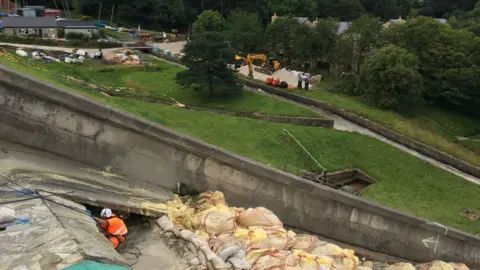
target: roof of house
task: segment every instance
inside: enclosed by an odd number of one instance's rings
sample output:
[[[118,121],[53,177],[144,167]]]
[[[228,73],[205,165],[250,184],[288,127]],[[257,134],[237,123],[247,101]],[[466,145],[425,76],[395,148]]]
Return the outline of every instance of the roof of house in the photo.
[[[295,17],[296,20],[301,24],[302,24],[308,21],[310,19],[307,17]]]
[[[6,28],[55,28],[57,27],[57,23],[54,17],[3,17],[3,27]]]
[[[336,33],[341,34],[347,30],[351,24],[351,22],[339,22],[338,25],[338,32]]]
[[[443,24],[447,23],[447,19],[443,18],[436,18],[435,20]]]
[[[94,21],[76,20],[58,20],[57,22],[59,27],[63,28],[80,29],[91,29],[96,28],[95,22]]]

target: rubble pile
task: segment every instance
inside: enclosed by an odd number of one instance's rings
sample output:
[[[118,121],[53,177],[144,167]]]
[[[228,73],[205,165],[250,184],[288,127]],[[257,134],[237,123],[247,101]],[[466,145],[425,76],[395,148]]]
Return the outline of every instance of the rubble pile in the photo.
[[[107,57],[105,57],[105,61],[109,63],[120,65],[138,65],[143,64],[138,55],[133,54],[130,50],[126,50],[125,52],[113,54]]]
[[[46,54],[45,52],[39,51],[34,51],[29,54],[29,53],[22,49],[17,49],[16,52],[17,55],[23,57],[30,57],[31,60],[38,61],[43,61],[46,63],[54,62],[77,63],[82,64],[88,57],[93,58],[97,56],[91,56],[86,52],[82,50],[75,50],[71,53],[67,53],[57,58]]]
[[[296,233],[285,229],[280,219],[268,209],[261,207],[245,209],[228,206],[222,193],[208,191],[196,197],[176,197],[167,203],[164,208],[167,215],[155,221],[168,237],[176,237],[184,241],[193,255],[190,260],[190,264],[201,269],[282,269],[295,270],[299,269],[346,270],[429,270],[437,269],[448,270],[469,270],[466,265],[459,263],[448,263],[437,261],[431,263],[414,266],[409,263],[381,264],[360,260],[353,250],[345,249],[331,243],[319,240],[316,236]]]

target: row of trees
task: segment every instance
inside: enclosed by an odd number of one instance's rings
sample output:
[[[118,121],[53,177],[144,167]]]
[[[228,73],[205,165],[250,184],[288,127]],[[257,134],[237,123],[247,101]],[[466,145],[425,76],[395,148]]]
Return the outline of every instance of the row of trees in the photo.
[[[411,111],[424,100],[442,106],[455,107],[472,114],[478,115],[477,107],[480,103],[480,44],[480,38],[468,31],[453,29],[450,25],[439,23],[431,19],[422,17],[415,20],[409,20],[406,24],[396,26],[389,30],[382,32],[378,43],[372,57],[368,59],[364,68],[360,73],[359,88],[361,93],[366,91],[384,93],[373,98],[374,102],[381,107]]]
[[[275,13],[282,16],[289,15],[309,17],[314,18],[318,17],[323,18],[334,17],[346,22],[367,14],[376,16],[385,20],[394,18],[419,15],[437,17],[464,14],[472,9],[478,0],[431,0],[427,1],[415,0],[254,0],[127,0],[65,0],[61,1],[45,0],[29,0],[29,5],[44,4],[51,8],[57,6],[61,9],[70,9],[78,14],[84,14],[97,18],[101,6],[100,15],[104,18],[110,18],[113,5],[115,5],[114,15],[115,21],[130,26],[135,26],[139,24],[146,28],[165,30],[176,28],[187,30],[191,22],[194,22],[199,14],[206,10],[216,10],[224,17],[232,11],[240,10],[257,14],[264,25],[269,23],[271,16]]]
[[[338,21],[329,19],[319,20],[315,27],[308,27],[300,24],[291,17],[280,18],[264,30],[257,14],[235,11],[226,20],[216,11],[205,11],[192,26],[192,41],[188,43],[185,49],[186,56],[183,60],[190,70],[180,74],[178,78],[181,83],[188,85],[197,85],[199,89],[208,89],[212,92],[230,93],[236,91],[233,73],[224,65],[233,61],[236,52],[262,52],[275,57],[287,66],[296,62],[308,62],[314,64],[319,61],[329,62],[350,71],[350,87],[342,87],[345,94],[364,96],[379,107],[411,113],[425,102],[433,103],[439,106],[456,107],[473,114],[478,114],[476,108],[480,103],[480,40],[470,29],[457,29],[448,24],[443,24],[431,18],[419,17],[383,30],[380,18],[369,16],[363,16],[353,21],[350,27],[344,33],[338,34]],[[479,3],[472,13],[480,8]]]

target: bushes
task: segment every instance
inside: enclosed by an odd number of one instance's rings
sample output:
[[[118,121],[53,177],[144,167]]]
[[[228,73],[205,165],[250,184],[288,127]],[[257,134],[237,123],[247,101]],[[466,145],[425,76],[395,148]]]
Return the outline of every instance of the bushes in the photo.
[[[66,34],[66,39],[71,40],[82,40],[86,37],[83,33],[71,32]],[[88,36],[87,37],[88,39]]]
[[[419,71],[422,76],[425,89],[423,97],[441,107],[446,107],[464,111],[472,115],[480,116],[478,109],[480,101],[480,79],[480,39],[467,31],[453,29],[447,24],[442,24],[430,18],[420,17],[408,21],[404,24],[398,25],[382,32],[385,44],[394,44],[407,50],[419,59],[420,67]]]
[[[394,45],[388,45],[383,47],[367,60],[362,70],[360,77],[360,89],[364,90],[365,96],[377,106],[382,108],[412,113],[423,101],[422,95],[423,87],[422,77],[419,72],[419,61],[416,56],[404,49]]]
[[[121,45],[117,43],[113,42],[99,42],[96,40],[87,40],[89,41],[81,40],[73,40],[62,42],[57,41],[52,39],[43,39],[38,37],[28,36],[22,36],[0,35],[0,42],[11,43],[39,45],[50,46],[64,46],[68,47],[91,48],[110,48],[121,47]]]

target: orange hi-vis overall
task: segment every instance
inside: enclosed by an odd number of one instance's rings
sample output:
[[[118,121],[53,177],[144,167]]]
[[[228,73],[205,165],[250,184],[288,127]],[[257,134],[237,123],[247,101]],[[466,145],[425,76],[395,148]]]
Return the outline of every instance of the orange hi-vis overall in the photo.
[[[105,220],[108,222],[108,227],[102,226],[102,230],[103,229],[106,231],[108,240],[112,243],[115,249],[117,249],[120,244],[126,240],[126,235],[128,231],[127,227],[122,219],[119,218],[115,215],[111,215],[113,216]]]

